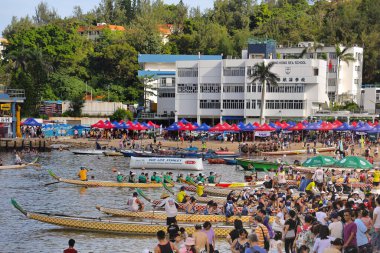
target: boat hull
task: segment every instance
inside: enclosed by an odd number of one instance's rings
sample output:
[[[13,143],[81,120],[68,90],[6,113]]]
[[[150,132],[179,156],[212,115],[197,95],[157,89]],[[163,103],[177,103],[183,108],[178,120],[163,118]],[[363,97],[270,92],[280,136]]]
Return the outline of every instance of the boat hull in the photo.
[[[237,158],[236,160],[237,164],[241,166],[244,170],[251,170],[255,169],[257,171],[265,171],[273,169],[278,169],[281,164],[280,163],[265,161],[258,161],[247,159]]]
[[[228,218],[223,215],[212,215],[192,214],[178,213],[176,217],[176,221],[197,222],[203,222],[207,221],[214,222],[233,222],[235,219],[239,219],[243,222],[249,222],[250,216],[233,216]],[[164,220],[167,218],[166,213],[161,211],[157,211],[153,212],[154,211],[134,212],[130,211],[121,209],[101,207],[100,206],[95,207],[100,211],[104,213],[116,216],[128,217],[141,218],[153,219]]]
[[[72,153],[78,155],[103,155],[104,150],[73,150]]]
[[[29,166],[33,166],[37,162],[38,158],[37,158],[30,163],[19,165],[8,165],[0,166],[0,170],[15,169],[23,169]]]
[[[79,186],[94,187],[117,187],[138,188],[160,188],[164,186],[160,183],[129,183],[125,182],[107,181],[93,181],[95,180],[84,181],[72,179],[68,179],[62,178],[56,175],[51,171],[49,171],[49,174],[54,178],[60,182],[62,182]],[[170,184],[168,184],[169,187],[173,186]]]
[[[203,163],[201,159],[185,158],[178,158],[156,157],[149,157],[151,158],[143,157],[136,157],[132,156],[130,161],[130,165],[129,165],[131,169],[139,169],[143,168],[148,169],[154,169],[177,170],[194,170],[199,171],[203,170]]]
[[[261,154],[264,156],[276,156],[291,155],[295,155],[306,154],[307,152],[307,150],[289,150],[287,151],[266,152],[262,152]],[[328,147],[326,148],[318,148],[315,150],[319,153],[335,151],[335,148],[333,147]]]

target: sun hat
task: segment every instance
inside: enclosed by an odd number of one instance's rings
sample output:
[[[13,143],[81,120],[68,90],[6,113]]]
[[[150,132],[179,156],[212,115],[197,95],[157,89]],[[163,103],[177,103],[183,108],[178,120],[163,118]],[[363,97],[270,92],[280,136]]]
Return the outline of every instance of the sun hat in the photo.
[[[161,199],[165,199],[165,198],[169,197],[169,194],[164,192],[165,193],[162,193],[160,197]]]
[[[191,237],[187,237],[185,243],[186,246],[191,246],[195,245],[195,239]]]

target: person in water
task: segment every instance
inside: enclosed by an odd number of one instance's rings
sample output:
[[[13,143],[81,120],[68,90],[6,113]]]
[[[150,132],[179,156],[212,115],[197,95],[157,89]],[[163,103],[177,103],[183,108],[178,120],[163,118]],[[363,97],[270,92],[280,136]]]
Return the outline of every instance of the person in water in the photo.
[[[77,253],[77,251],[74,247],[75,243],[75,240],[74,239],[70,239],[68,242],[69,247],[62,252],[65,253]]]
[[[87,177],[88,170],[83,166],[82,167],[81,165],[80,170],[78,173],[78,177],[79,177],[81,181],[86,181],[88,180]]]

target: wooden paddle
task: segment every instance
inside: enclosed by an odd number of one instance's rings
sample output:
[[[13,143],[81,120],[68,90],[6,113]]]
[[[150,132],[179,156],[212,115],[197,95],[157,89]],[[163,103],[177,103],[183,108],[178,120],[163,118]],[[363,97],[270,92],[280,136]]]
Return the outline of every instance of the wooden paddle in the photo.
[[[59,183],[62,181],[56,181],[58,182],[53,182],[45,184],[44,186],[46,186]]]

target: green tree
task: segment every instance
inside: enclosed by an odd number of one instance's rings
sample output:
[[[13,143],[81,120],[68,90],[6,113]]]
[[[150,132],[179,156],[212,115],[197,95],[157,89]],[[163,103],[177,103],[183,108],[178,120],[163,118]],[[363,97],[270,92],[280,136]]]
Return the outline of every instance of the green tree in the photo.
[[[271,68],[273,67],[275,63],[271,62],[267,64],[264,62],[260,63],[255,64],[250,75],[251,80],[252,79],[251,83],[255,83],[258,82],[262,84],[261,100],[260,117],[260,124],[263,124],[265,121],[265,116],[264,111],[266,103],[265,100],[266,90],[266,86],[277,86],[279,78],[277,74],[271,72]]]
[[[82,113],[82,109],[84,105],[84,102],[83,95],[76,95],[78,96],[74,97],[71,99],[69,109],[67,113],[69,116],[76,117],[80,117]]]
[[[121,120],[126,120],[127,118],[127,110],[126,110],[122,108],[118,108],[110,117],[111,122],[112,121],[116,121],[115,120],[119,122]]]

